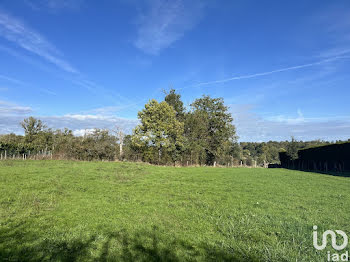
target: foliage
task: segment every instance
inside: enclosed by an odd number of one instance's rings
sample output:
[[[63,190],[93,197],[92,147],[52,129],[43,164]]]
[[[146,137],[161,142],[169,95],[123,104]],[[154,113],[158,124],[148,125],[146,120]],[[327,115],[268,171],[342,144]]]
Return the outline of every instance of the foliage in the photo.
[[[294,160],[298,158],[298,144],[296,140],[295,140],[293,136],[292,139],[290,143],[288,144],[287,149],[287,156],[291,159],[289,160]]]
[[[225,143],[234,142],[236,138],[235,135],[235,128],[232,123],[233,119],[231,115],[228,111],[228,107],[225,106],[222,98],[211,98],[208,96],[203,96],[203,97],[195,100],[191,105],[191,110],[190,114],[193,114],[192,119],[194,120],[188,128],[196,140],[200,136],[202,148],[206,154],[206,164],[212,165],[216,162],[221,152],[225,151]],[[196,126],[201,126],[199,130]],[[200,131],[197,135],[196,131]]]
[[[154,148],[158,154],[157,161],[159,165],[163,153],[169,153],[174,163],[178,158],[182,150],[183,144],[183,123],[177,120],[174,108],[164,101],[159,104],[156,100],[152,100],[147,104],[146,104],[144,109],[138,113],[141,124],[136,127],[133,134],[132,141],[136,147],[149,149]],[[150,162],[155,162],[152,157]]]
[[[47,129],[46,127],[40,120],[30,117],[22,122],[25,132],[25,136],[10,134],[0,136],[0,153],[5,154],[5,150],[8,157],[18,157],[22,158],[23,154],[30,158],[37,157],[35,156],[46,157],[53,156],[53,158],[66,159],[89,160],[114,160],[119,149],[116,137],[109,134],[109,131],[105,130],[96,129],[82,137],[74,136],[72,130],[67,129],[61,130],[57,130]]]
[[[24,119],[21,123],[21,125],[23,128],[26,136],[25,137],[26,142],[27,142],[31,143],[39,133],[43,131],[46,126],[43,124],[41,120],[35,119],[34,117],[30,117],[26,119]]]
[[[166,102],[173,107],[176,113],[176,116],[177,120],[182,121],[180,122],[184,121],[185,113],[185,108],[180,95],[175,92],[175,89],[171,89],[166,95],[164,101]]]
[[[213,98],[206,96],[195,100],[191,105],[191,110],[186,113],[180,96],[173,88],[165,97],[165,101],[159,103],[155,100],[151,100],[138,115],[141,123],[134,131],[132,137],[133,145],[137,147],[142,153],[142,160],[153,163],[166,163],[179,161],[183,164],[189,164],[212,165],[216,163],[225,164],[234,162],[231,160],[237,153],[235,130],[232,117],[224,103],[223,98]]]

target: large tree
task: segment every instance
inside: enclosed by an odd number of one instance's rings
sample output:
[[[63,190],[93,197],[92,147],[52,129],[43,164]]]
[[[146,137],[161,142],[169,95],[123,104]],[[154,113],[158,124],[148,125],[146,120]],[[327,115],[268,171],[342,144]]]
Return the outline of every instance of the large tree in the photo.
[[[235,129],[233,123],[233,119],[231,115],[228,110],[228,107],[224,105],[224,102],[222,98],[212,98],[209,96],[202,96],[204,97],[195,100],[191,105],[192,111],[191,109],[192,114],[196,116],[200,116],[201,121],[197,123],[194,123],[194,125],[201,125],[201,132],[205,131],[205,135],[200,138],[204,140],[200,142],[205,146],[206,156],[206,163],[210,165],[216,165],[217,158],[224,149],[225,142],[230,141],[232,142],[236,140]]]
[[[153,99],[146,104],[144,109],[137,114],[141,122],[134,130],[132,138],[133,143],[139,147],[142,147],[146,149],[155,148],[158,153],[158,165],[160,162],[163,151],[169,153],[174,163],[179,159],[183,145],[183,135],[184,127],[183,123],[177,120],[174,108],[164,101],[160,103]]]

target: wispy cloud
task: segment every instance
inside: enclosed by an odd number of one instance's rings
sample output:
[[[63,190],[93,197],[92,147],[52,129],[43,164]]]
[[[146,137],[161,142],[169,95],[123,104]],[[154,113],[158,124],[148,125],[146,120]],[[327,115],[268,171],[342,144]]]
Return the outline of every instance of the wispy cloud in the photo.
[[[350,56],[334,56],[336,57],[331,57],[326,59],[311,63],[304,64],[290,67],[286,67],[270,71],[263,72],[259,73],[244,75],[236,76],[228,78],[217,80],[199,83],[181,88],[177,90],[181,90],[189,88],[193,88],[208,85],[223,83],[232,81],[237,80],[255,78],[274,74],[289,71],[297,70],[301,69],[315,66],[331,62],[342,59],[349,59],[350,57]],[[348,52],[343,52],[343,54],[348,53],[350,52],[350,50],[346,51]]]
[[[25,83],[17,79],[3,75],[0,74],[0,79],[8,81],[12,83],[23,85]]]
[[[56,96],[57,94],[53,91],[47,88],[38,88],[34,86],[24,82],[18,79],[15,79],[15,78],[3,75],[0,75],[0,80],[14,84],[18,86],[27,87],[32,89],[30,90],[38,90],[38,91],[49,95],[53,95]],[[0,91],[6,91],[8,90],[7,86],[6,88],[0,88]]]
[[[86,0],[23,0],[25,4],[35,11],[43,10],[43,9],[52,11],[69,10],[75,10],[79,8],[84,2]]]
[[[31,56],[20,53],[11,48],[4,46],[0,46],[0,51],[3,51],[43,70],[51,73],[63,79],[83,88],[88,90],[92,93],[97,94],[103,94],[107,99],[115,101],[120,101],[120,104],[126,105],[133,104],[132,101],[113,91],[107,89],[90,80],[76,69],[67,61],[63,57],[62,53],[42,35],[23,23],[23,22],[0,9],[0,36],[20,47],[28,52]],[[47,64],[33,59],[39,57],[45,60],[42,60],[56,66],[55,68],[50,68],[45,65]],[[40,90],[51,95],[56,95],[56,93],[45,88],[41,88]],[[24,84],[15,79],[11,79],[7,77],[7,80],[22,85]]]
[[[349,6],[345,4],[347,2],[339,3],[334,3],[329,6],[325,9],[321,9],[317,12],[309,17],[308,17],[306,22],[312,29],[316,29],[316,34],[319,33],[319,37],[315,37],[315,34],[304,35],[303,40],[306,38],[315,43],[316,50],[318,46],[323,46],[325,42],[329,48],[326,50],[320,50],[319,57],[325,58],[335,56],[340,56],[350,52],[349,46],[350,42],[350,10]],[[319,45],[320,37],[322,37],[322,43],[323,44]]]
[[[319,54],[319,57],[323,58],[336,57],[345,55],[349,53],[350,53],[350,49],[348,48],[340,47],[336,47],[324,51]]]
[[[31,53],[38,56],[55,65],[61,69],[67,72],[71,73],[75,73],[79,72],[69,63],[62,58],[62,54],[43,36],[32,29],[16,18],[7,13],[0,9],[0,36],[22,48]]]
[[[137,37],[134,43],[135,46],[147,53],[152,54],[158,54],[161,50],[166,48],[184,36],[185,32],[193,28],[198,22],[202,16],[203,4],[197,0],[190,1],[180,0],[169,0],[165,1],[157,0],[151,0],[145,11],[140,15],[139,19]]]

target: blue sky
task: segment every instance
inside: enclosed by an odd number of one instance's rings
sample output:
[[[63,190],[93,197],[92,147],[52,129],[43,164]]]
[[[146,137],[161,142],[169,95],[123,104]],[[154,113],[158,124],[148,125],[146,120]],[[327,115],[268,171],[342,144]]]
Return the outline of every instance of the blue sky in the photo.
[[[203,94],[224,98],[233,115],[240,141],[286,140],[293,136],[302,140],[319,139],[335,140],[350,138],[350,73],[350,1],[187,1],[183,0],[163,1],[110,0],[100,1],[74,0],[1,0],[0,5],[0,133],[22,133],[19,123],[22,119],[31,115],[41,118],[52,128],[72,128],[77,135],[90,128],[113,128],[116,124],[129,132],[137,123],[137,113],[150,98],[161,100],[165,97],[162,91],[173,87],[179,91],[186,105]]]

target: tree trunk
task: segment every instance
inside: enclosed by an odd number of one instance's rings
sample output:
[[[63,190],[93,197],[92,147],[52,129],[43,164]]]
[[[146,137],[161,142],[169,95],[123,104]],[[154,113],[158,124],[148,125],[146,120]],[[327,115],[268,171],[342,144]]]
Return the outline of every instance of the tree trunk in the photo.
[[[119,156],[121,160],[123,156],[123,145],[120,141],[120,146],[119,144],[120,150],[120,154],[119,155],[121,156]]]
[[[159,148],[158,151],[158,165],[160,165],[161,152],[161,148]]]

